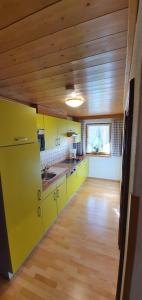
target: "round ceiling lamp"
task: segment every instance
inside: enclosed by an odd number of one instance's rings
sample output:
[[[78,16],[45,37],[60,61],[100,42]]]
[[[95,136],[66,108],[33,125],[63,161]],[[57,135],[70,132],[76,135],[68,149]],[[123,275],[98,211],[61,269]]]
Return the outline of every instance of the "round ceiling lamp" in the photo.
[[[81,97],[72,97],[74,98],[69,98],[65,100],[66,105],[67,105],[74,108],[78,107],[82,105],[84,101],[83,100]]]
[[[65,88],[67,89],[65,90],[69,92],[69,97],[65,100],[65,104],[73,108],[75,108],[81,106],[83,104],[84,100],[83,98],[76,95],[74,84],[67,84]]]

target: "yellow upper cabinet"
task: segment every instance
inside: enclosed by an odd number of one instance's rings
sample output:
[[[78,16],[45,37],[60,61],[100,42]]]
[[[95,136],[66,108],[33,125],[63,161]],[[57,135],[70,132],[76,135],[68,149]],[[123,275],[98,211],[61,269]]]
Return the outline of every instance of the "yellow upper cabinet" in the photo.
[[[75,128],[75,132],[78,134],[76,138],[76,142],[81,142],[81,123],[79,122],[73,122]]]
[[[40,129],[45,129],[45,146],[46,150],[55,148],[55,147],[63,145],[67,140],[67,132],[76,132],[77,134],[74,141],[76,142],[80,142],[81,140],[81,123],[70,120],[63,119],[55,117],[39,114],[37,114],[37,128]]]
[[[44,121],[45,137],[45,148],[47,149],[51,149],[56,147],[58,143],[57,136],[58,136],[57,123],[57,118],[50,116],[48,116],[44,115]]]
[[[0,146],[11,145],[29,143],[37,141],[36,122],[36,111],[35,109],[22,104],[6,100],[0,99]]]
[[[71,120],[67,120],[67,128],[68,130],[66,131],[70,132],[74,132],[78,134],[77,135],[75,138],[75,142],[81,142],[81,124],[80,122],[76,122]]]
[[[40,114],[37,114],[37,129],[44,129],[44,115]]]
[[[61,119],[57,118],[57,140],[58,146],[60,146],[64,144],[67,138],[67,120],[65,119]]]

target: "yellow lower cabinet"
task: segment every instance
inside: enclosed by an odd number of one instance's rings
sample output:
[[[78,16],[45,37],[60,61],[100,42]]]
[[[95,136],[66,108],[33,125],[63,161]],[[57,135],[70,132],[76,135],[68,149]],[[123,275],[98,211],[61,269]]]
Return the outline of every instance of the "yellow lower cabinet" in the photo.
[[[77,167],[77,180],[78,186],[79,188],[88,176],[88,158],[84,159]]]
[[[67,196],[66,185],[66,177],[64,181],[60,186],[57,186],[57,200],[58,214],[59,214],[66,204],[67,200]]]
[[[81,162],[77,167],[77,181],[78,189],[80,187],[83,182],[83,173],[82,175],[83,171],[83,167]]]
[[[67,177],[67,198],[69,199],[74,193],[77,189],[77,172],[75,171],[74,173]]]
[[[56,189],[54,192],[50,193],[47,197],[42,200],[42,214],[44,230],[46,231],[54,221],[56,219],[57,215],[57,206],[56,193]]]

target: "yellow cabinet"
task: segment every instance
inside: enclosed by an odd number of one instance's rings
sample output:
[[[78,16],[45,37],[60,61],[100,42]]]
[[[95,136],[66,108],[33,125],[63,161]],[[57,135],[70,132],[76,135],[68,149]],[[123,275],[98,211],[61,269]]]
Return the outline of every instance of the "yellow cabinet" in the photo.
[[[74,142],[79,143],[77,142],[81,142],[81,124],[80,122],[76,122],[71,120],[67,120],[67,131],[69,132],[73,132],[77,133],[77,135],[74,139]]]
[[[42,200],[42,214],[44,229],[45,232],[55,220],[57,216],[57,203],[56,194],[56,190],[52,192],[46,197]]]
[[[0,100],[0,146],[4,146],[20,144],[29,143],[37,141],[37,135],[36,116],[36,111],[35,109],[19,103],[14,102],[1,99]]]
[[[37,114],[37,129],[44,129],[44,115],[40,114]]]
[[[58,146],[60,146],[64,144],[67,140],[67,120],[63,119],[61,119],[57,118],[57,142]]]
[[[6,227],[8,241],[7,242],[10,254],[10,258],[12,267],[11,273],[15,273],[41,238],[43,233],[43,227],[40,204],[39,193],[41,188],[40,165],[39,149],[38,144],[34,143],[32,144],[27,144],[14,147],[13,146],[0,148],[0,165],[1,181],[0,202],[1,208],[3,203],[5,218],[5,222],[0,225],[1,230]],[[5,270],[5,272],[9,273],[9,270]],[[0,271],[1,269],[1,261],[0,263]],[[0,218],[0,223],[3,221]],[[5,249],[5,256],[6,254],[6,247]]]
[[[79,122],[72,121],[72,128],[74,129],[72,129],[76,134],[77,132],[77,136],[75,138],[75,142],[81,142],[81,123]]]
[[[85,159],[81,162],[80,163],[77,167],[77,182],[79,188],[88,176],[88,158],[87,158]]]
[[[44,118],[44,122],[45,136],[45,147],[46,149],[50,149],[54,148],[58,145],[58,141],[57,139],[58,135],[57,124],[57,118],[50,116],[46,116],[45,114]]]
[[[45,232],[55,220],[57,216],[61,211],[65,205],[67,200],[66,189],[66,176],[63,176],[56,182],[47,189],[47,191],[43,193],[42,202],[42,214],[43,220],[44,228]]]
[[[76,142],[81,142],[81,123],[79,122],[75,122],[75,132],[78,134],[76,138]]]
[[[57,200],[58,214],[59,214],[66,204],[67,200],[66,185],[66,176],[64,176],[63,179],[62,183],[58,186],[57,184],[56,197],[57,195]]]
[[[74,193],[77,189],[77,172],[75,171],[74,173],[67,177],[67,198],[69,199]]]

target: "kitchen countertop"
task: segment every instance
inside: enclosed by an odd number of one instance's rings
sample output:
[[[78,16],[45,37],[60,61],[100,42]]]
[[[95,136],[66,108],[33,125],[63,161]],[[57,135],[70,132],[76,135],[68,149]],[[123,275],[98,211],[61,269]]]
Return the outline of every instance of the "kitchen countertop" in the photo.
[[[62,176],[65,175],[71,170],[75,167],[83,160],[86,158],[86,155],[82,155],[84,156],[79,156],[75,158],[80,159],[80,161],[79,162],[71,163],[63,163],[62,161],[58,163],[57,163],[48,169],[48,172],[51,173],[56,173],[56,176],[49,180],[42,180],[42,191],[44,191],[52,184],[58,179]]]

